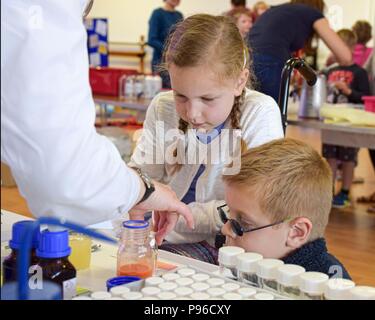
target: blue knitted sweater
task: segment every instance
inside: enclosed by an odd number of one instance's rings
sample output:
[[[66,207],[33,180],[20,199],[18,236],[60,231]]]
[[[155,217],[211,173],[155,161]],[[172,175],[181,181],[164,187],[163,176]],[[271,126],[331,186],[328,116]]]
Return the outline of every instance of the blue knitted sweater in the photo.
[[[299,265],[303,267],[308,271],[312,271],[325,273],[330,277],[336,277],[340,278],[351,279],[349,274],[341,262],[336,258],[328,252],[325,239],[324,238],[320,238],[316,240],[308,243],[303,246],[292,253],[288,256],[282,259],[286,264],[294,264]]]

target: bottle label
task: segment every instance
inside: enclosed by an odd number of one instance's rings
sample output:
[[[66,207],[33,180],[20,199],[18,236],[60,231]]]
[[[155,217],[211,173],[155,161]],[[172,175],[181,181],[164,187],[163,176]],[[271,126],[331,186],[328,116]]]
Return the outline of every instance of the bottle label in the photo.
[[[70,300],[74,297],[76,296],[76,278],[74,278],[63,282],[63,299],[66,300]]]

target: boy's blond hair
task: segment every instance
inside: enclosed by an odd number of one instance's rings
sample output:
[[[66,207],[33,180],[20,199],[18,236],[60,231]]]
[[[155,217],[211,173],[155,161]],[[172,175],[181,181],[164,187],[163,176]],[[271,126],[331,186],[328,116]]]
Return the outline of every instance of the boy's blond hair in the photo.
[[[327,224],[332,201],[332,175],[331,170],[326,160],[322,157],[311,147],[305,143],[291,139],[279,139],[249,150],[243,153],[241,159],[241,168],[239,174],[223,177],[224,181],[230,185],[244,187],[258,200],[261,210],[270,217],[272,222],[281,221],[288,218],[301,217],[306,217],[312,222],[313,226],[309,241],[314,240],[323,236]]]

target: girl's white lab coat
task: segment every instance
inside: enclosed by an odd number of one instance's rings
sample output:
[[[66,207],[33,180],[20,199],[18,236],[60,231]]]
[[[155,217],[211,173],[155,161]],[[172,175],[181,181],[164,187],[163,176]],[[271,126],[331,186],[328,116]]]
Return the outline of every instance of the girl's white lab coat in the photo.
[[[114,218],[127,211],[136,201],[139,191],[139,183],[136,174],[125,165],[114,145],[106,138],[97,134],[94,126],[95,116],[95,108],[88,79],[88,61],[86,32],[83,24],[82,15],[87,0],[45,0],[41,1],[23,0],[1,0],[1,160],[9,165],[22,195],[26,198],[30,209],[35,216],[55,216],[83,224],[90,224]]]

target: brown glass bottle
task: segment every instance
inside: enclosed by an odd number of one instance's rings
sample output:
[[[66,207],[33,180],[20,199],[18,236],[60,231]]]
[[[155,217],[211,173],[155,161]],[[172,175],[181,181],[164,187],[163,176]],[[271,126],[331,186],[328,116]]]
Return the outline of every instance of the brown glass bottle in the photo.
[[[64,299],[69,299],[73,298],[76,294],[76,270],[73,266],[68,259],[68,257],[63,257],[65,258],[49,259],[40,258],[38,265],[42,268],[43,274],[43,279],[51,281],[56,283],[60,285]]]
[[[64,300],[68,300],[72,298],[76,295],[76,270],[68,259],[72,249],[69,246],[69,236],[67,230],[55,232],[45,230],[41,233],[39,246],[36,253],[39,258],[38,266],[42,269],[43,279],[46,280],[51,281],[61,286],[62,294]]]
[[[9,242],[9,246],[12,250],[10,254],[5,258],[2,265],[3,269],[3,284],[11,281],[16,281],[17,277],[17,263],[19,255],[19,250],[24,240],[24,232],[33,225],[33,221],[29,220],[15,222],[12,227],[12,238]],[[33,235],[31,244],[30,261],[30,266],[36,265],[39,260],[36,255],[36,249],[38,246],[40,233],[38,229]]]
[[[19,253],[17,249],[13,249],[9,255],[4,259],[3,264],[3,282],[4,284],[11,281],[16,281],[17,279],[17,262]],[[39,259],[36,255],[36,250],[32,248],[30,255],[30,266],[32,266],[38,264],[39,260]]]

